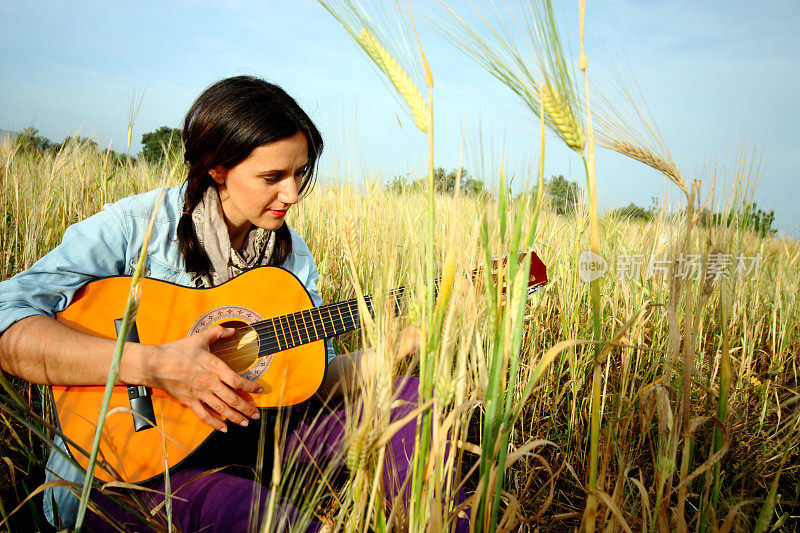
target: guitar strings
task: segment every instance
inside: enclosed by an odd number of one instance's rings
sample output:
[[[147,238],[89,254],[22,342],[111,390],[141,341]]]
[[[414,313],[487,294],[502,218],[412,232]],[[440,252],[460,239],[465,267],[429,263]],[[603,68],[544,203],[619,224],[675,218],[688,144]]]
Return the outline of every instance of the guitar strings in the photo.
[[[343,302],[305,309],[297,312],[254,322],[243,326],[233,326],[234,331],[239,331],[253,329],[257,331],[263,331],[269,329],[277,329],[281,333],[292,333],[296,334],[300,331],[309,330],[306,324],[316,325],[318,330],[323,328],[324,323],[342,323],[344,315],[340,311],[351,314],[357,311],[357,301],[353,299]],[[367,297],[367,306],[371,311],[371,300]],[[328,313],[331,318],[325,318],[324,313]],[[343,318],[337,320],[336,314]]]
[[[248,330],[253,329],[257,334],[268,332],[265,337],[259,336],[264,341],[244,350],[234,346],[216,351],[216,355],[222,357],[235,353],[236,357],[226,360],[231,363],[243,359],[256,358],[263,351],[265,356],[287,350],[294,347],[329,338],[358,328],[360,323],[360,312],[358,308],[358,302],[355,298],[341,302],[308,309],[242,326],[233,327],[235,331]],[[405,286],[389,291],[389,295],[395,297],[395,307],[399,310],[400,300],[405,294]],[[372,296],[365,296],[368,311],[372,311]],[[229,345],[240,340],[232,341],[226,339],[220,342]],[[326,323],[331,326],[332,331],[329,335],[325,327]],[[436,280],[434,285],[437,293],[440,282]],[[313,337],[308,324],[309,320],[313,329]],[[324,316],[324,312],[328,313],[330,320]],[[323,335],[319,335],[319,329],[323,330]],[[303,314],[309,312],[308,318]],[[286,327],[282,322],[286,319]],[[296,323],[293,327],[291,319]],[[338,319],[333,313],[338,313]],[[342,308],[346,314],[342,314]],[[284,342],[280,340],[282,335]]]
[[[352,299],[335,304],[331,304],[261,321],[245,326],[233,327],[238,331],[251,329],[257,333],[262,341],[260,345],[269,353],[274,353],[319,340],[326,339],[357,328],[360,323],[357,300]],[[216,351],[217,356],[223,356],[238,352],[242,353],[241,349],[234,346]],[[371,298],[367,297],[367,307],[371,311]],[[237,341],[222,340],[221,344],[230,344]],[[237,358],[252,357],[252,348],[248,355],[244,355]],[[324,316],[325,312],[329,313],[329,319]]]
[[[243,350],[235,347],[218,351],[217,355],[227,355],[233,353],[244,354],[230,360],[231,362],[244,358],[249,358],[260,352],[262,344],[266,355],[268,355],[320,340],[327,339],[342,333],[356,329],[360,323],[360,314],[356,298],[341,302],[304,310],[290,314],[261,321],[245,326],[234,328],[239,330],[252,328],[256,333],[261,333],[271,328],[273,330],[256,349]],[[327,320],[324,316],[324,311],[328,312],[333,333],[329,334],[324,326]],[[404,286],[390,292],[404,297]],[[371,296],[365,298],[368,310],[372,310],[372,303]],[[341,310],[346,306],[347,315],[342,315]],[[338,320],[333,313],[334,309],[340,314]],[[281,345],[280,336],[284,337],[285,346]],[[307,322],[310,321],[313,331],[313,336]],[[399,298],[396,298],[395,306],[399,306]],[[222,341],[226,344],[239,341]],[[292,326],[290,319],[294,320],[296,326]],[[320,327],[323,331],[323,335],[318,334]],[[280,319],[286,319],[285,327]],[[308,318],[303,314],[309,312]],[[354,312],[352,305],[356,306]],[[315,317],[319,315],[320,321]],[[305,330],[305,338],[302,337]],[[437,290],[439,284],[437,279]]]
[[[340,302],[307,309],[293,313],[260,321],[243,326],[232,327],[236,332],[244,330],[254,330],[257,334],[272,331],[266,335],[264,349],[270,353],[274,353],[319,340],[326,339],[357,328],[360,323],[357,298]],[[389,296],[395,296],[395,306],[399,309],[400,299],[405,293],[405,286],[389,291]],[[242,351],[234,346],[216,351],[217,356],[223,356]],[[365,297],[368,310],[372,310],[372,301],[371,296]],[[332,332],[328,335],[326,324],[332,326]],[[234,341],[223,340],[220,344],[229,344]],[[240,358],[252,357],[252,354],[238,357]],[[330,320],[324,316],[325,311],[329,314]],[[350,317],[342,313],[343,308]],[[286,326],[281,320],[286,319]],[[321,329],[324,335],[318,334]],[[349,317],[349,324],[345,323]],[[304,316],[307,311],[309,316]],[[292,320],[296,323],[293,327]],[[280,342],[283,336],[284,342]],[[437,279],[437,290],[439,284]],[[303,335],[305,330],[305,340]]]
[[[318,332],[313,333],[317,337],[312,339],[311,331],[306,328],[306,338],[304,339],[299,328],[291,330],[297,335],[289,337],[292,339],[283,346],[278,337],[268,337],[266,341],[255,346],[245,349],[234,348],[229,350],[221,350],[215,353],[218,356],[222,356],[237,352],[237,357],[231,358],[226,361],[233,362],[238,360],[257,357],[264,347],[265,355],[271,355],[298,346],[325,339],[347,331],[357,329],[358,325],[361,322],[351,315],[349,322],[343,316],[341,320],[335,320],[330,323],[333,327],[333,332],[330,337],[326,337],[320,336]],[[262,330],[271,328],[267,326],[258,328]],[[298,342],[295,342],[295,336]]]
[[[346,309],[344,313],[336,313],[340,316],[331,316],[330,321],[321,316],[319,321],[312,316],[305,317],[300,314],[287,315],[273,319],[269,319],[247,326],[233,328],[239,330],[247,330],[251,329],[258,334],[265,333],[267,334],[257,336],[265,341],[261,343],[267,352],[273,353],[291,348],[300,345],[332,337],[349,330],[355,329],[360,322],[358,310]],[[241,351],[234,346],[215,352],[219,356],[223,356]],[[240,341],[223,340],[220,344],[229,344]],[[324,311],[341,311],[341,309],[328,308]],[[285,318],[287,326],[282,323],[281,318]],[[297,325],[290,324],[293,319]],[[329,327],[323,327],[326,323]]]
[[[228,360],[232,362],[240,359],[256,357],[263,351],[269,355],[298,346],[329,338],[358,328],[360,323],[360,315],[357,299],[351,299],[342,302],[306,309],[293,313],[256,322],[242,326],[235,326],[233,331],[254,330],[262,342],[257,342],[255,347],[244,350],[232,344],[241,340],[223,340],[220,344],[231,346],[220,350],[215,354],[222,357],[235,353],[240,355]],[[388,296],[394,297],[396,310],[399,313],[400,299],[405,296],[405,286],[388,291]],[[368,310],[372,313],[371,296],[365,297]],[[437,278],[434,282],[434,289],[437,294],[441,282]],[[325,327],[325,323],[330,324],[332,331],[329,335]],[[345,306],[349,316],[342,315],[342,310]],[[334,310],[340,315],[338,321],[334,315]],[[327,310],[330,321],[323,315]],[[283,337],[285,346],[281,346],[281,336]],[[356,307],[355,314],[352,308],[354,303]],[[286,319],[286,326],[283,325],[282,319]],[[323,335],[319,335],[319,329],[323,330]],[[307,323],[310,322],[313,335]],[[295,327],[290,323],[294,319]],[[304,315],[308,311],[308,318]],[[349,317],[349,324],[345,321]],[[305,339],[302,337],[305,330]],[[272,332],[267,333],[271,328]]]
[[[356,298],[341,302],[307,309],[293,313],[260,321],[243,326],[233,327],[235,331],[252,330],[259,334],[272,329],[265,339],[260,335],[258,337],[264,341],[251,348],[241,349],[235,346],[217,351],[215,355],[223,357],[234,353],[238,356],[227,360],[230,362],[255,357],[264,350],[264,357],[302,345],[332,337],[358,328],[360,323],[360,314]],[[399,301],[405,294],[405,286],[389,291],[389,296],[395,296],[395,307],[399,309]],[[329,335],[324,327],[327,320],[322,314],[328,311],[333,332]],[[371,296],[365,296],[368,311],[372,311]],[[221,344],[230,345],[238,341],[223,340]],[[436,279],[434,288],[437,293],[441,282]],[[309,320],[314,331],[312,339],[311,331],[308,326]],[[349,316],[342,315],[341,311],[344,307]],[[333,314],[333,310],[339,313],[338,321]],[[319,329],[323,329],[323,335],[319,335]],[[283,325],[282,319],[286,319],[286,326]],[[351,307],[356,306],[355,314]],[[349,326],[345,321],[349,317]],[[296,323],[292,327],[291,319]],[[309,312],[308,318],[303,314]],[[281,342],[282,335],[285,347]],[[302,334],[305,330],[305,340]]]

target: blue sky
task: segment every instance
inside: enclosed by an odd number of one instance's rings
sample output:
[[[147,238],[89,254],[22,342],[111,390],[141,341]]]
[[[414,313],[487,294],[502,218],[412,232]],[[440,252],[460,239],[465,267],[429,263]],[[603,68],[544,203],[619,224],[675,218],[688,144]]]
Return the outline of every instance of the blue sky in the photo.
[[[427,156],[425,140],[402,111],[371,66],[340,26],[314,1],[122,2],[49,2],[6,0],[0,5],[0,129],[19,130],[32,125],[54,141],[76,132],[124,151],[127,112],[133,95],[144,98],[134,127],[133,152],[138,152],[141,135],[162,125],[179,127],[185,111],[200,91],[218,78],[239,74],[259,75],[283,86],[306,109],[321,129],[327,143],[323,169],[328,176],[357,174],[354,179],[422,172]],[[687,179],[707,177],[709,168],[733,161],[739,141],[745,134],[761,156],[762,179],[755,196],[760,207],[775,210],[778,228],[792,237],[800,237],[800,168],[799,99],[800,3],[792,1],[718,1],[595,0],[586,3],[590,75],[605,74],[604,56],[625,58],[679,167]],[[448,168],[457,167],[463,130],[466,167],[478,175],[483,160],[485,178],[491,180],[502,157],[520,186],[526,168],[538,158],[538,125],[510,92],[434,32],[422,28],[422,40],[435,77],[436,164]],[[609,209],[633,202],[649,206],[651,197],[677,192],[655,172],[608,152],[598,153],[598,190],[602,207]],[[547,145],[546,172],[583,180],[577,160],[555,140]],[[557,12],[566,13],[571,34],[577,34],[578,1],[554,2]],[[704,178],[704,190],[710,190],[710,180]]]

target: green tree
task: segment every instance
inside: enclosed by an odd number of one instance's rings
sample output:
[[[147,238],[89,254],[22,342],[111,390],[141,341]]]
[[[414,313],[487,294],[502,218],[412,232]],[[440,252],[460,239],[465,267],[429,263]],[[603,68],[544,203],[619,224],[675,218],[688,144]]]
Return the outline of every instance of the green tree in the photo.
[[[128,154],[123,153],[112,150],[110,156],[117,166],[122,166],[132,164],[136,161],[135,157]]]
[[[625,218],[634,219],[645,221],[649,221],[652,217],[651,213],[646,209],[631,202],[630,204],[624,207],[613,210],[614,214]]]
[[[455,169],[448,171],[441,167],[434,168],[434,185],[437,192],[454,195],[459,170]],[[410,189],[425,191],[427,186],[427,178],[423,178],[416,180],[411,180],[410,175],[402,176],[395,176],[391,182],[386,186],[387,190],[394,192],[401,192]],[[486,192],[484,184],[481,180],[475,179],[469,176],[469,172],[465,169],[461,169],[460,188],[462,194],[476,195]]]
[[[31,126],[30,126],[17,135],[16,141],[20,147],[21,151],[28,152],[38,151],[40,152],[45,151],[54,147],[53,143],[45,137],[39,135],[39,130]]]
[[[415,183],[410,179],[410,175],[406,174],[405,176],[395,176],[390,183],[386,185],[386,190],[396,193],[400,193],[405,191],[410,188],[415,186]]]
[[[773,227],[775,217],[774,210],[767,212],[758,207],[756,203],[754,202],[747,204],[743,204],[739,210],[729,212],[727,216],[722,213],[712,213],[709,209],[705,208],[700,212],[698,217],[700,225],[704,226],[715,225],[721,225],[730,226],[736,224],[741,228],[747,230],[752,230],[764,238],[773,236],[777,234],[777,229]]]
[[[575,210],[580,200],[583,193],[577,183],[572,181],[566,180],[562,175],[554,176],[545,181],[545,195],[549,198],[551,207],[559,214],[564,215]]]
[[[81,136],[68,136],[60,143],[56,145],[53,145],[53,149],[57,151],[62,150],[71,145],[78,145],[96,152],[100,150],[98,143],[91,139]]]
[[[183,146],[180,129],[170,128],[166,126],[162,126],[155,131],[143,134],[141,143],[143,147],[141,154],[149,163],[156,163],[164,159],[165,154],[178,155],[182,153]]]
[[[755,202],[743,209],[743,223],[746,228],[751,229],[763,237],[773,236],[777,233],[777,229],[772,227],[775,217],[774,210],[770,210],[768,213],[759,208]]]
[[[449,194],[453,194],[455,191],[456,183],[458,179],[458,169],[454,169],[447,172],[441,166],[434,169],[434,182],[437,191]],[[462,193],[471,194],[479,194],[485,192],[485,187],[482,181],[470,177],[468,170],[461,168],[460,189]]]

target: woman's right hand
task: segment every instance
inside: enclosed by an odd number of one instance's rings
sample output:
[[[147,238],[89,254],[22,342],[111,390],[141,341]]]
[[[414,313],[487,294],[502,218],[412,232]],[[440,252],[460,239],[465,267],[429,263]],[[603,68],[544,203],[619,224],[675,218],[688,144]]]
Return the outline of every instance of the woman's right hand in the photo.
[[[234,329],[216,325],[206,330],[177,341],[162,345],[151,345],[149,353],[143,360],[141,371],[144,376],[144,384],[162,390],[181,403],[191,408],[200,420],[221,431],[227,431],[224,418],[243,426],[248,425],[248,418],[259,419],[259,413],[248,393],[258,393],[262,391],[260,385],[241,376],[210,351],[209,346],[220,339],[227,338],[234,334]]]

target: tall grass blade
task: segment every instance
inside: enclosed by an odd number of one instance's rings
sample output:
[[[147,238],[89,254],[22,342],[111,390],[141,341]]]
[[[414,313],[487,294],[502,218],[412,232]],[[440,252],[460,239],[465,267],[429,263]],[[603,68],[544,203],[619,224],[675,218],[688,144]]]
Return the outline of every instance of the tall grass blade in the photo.
[[[110,367],[94,438],[92,449],[90,454],[78,509],[75,530],[80,533],[83,524],[91,490],[94,481],[93,476],[103,428],[114,385],[116,381],[125,341],[135,319],[141,294],[141,287],[140,280],[145,267],[147,256],[147,250],[157,214],[166,193],[166,189],[161,192],[156,202],[144,239],[139,259],[131,280],[131,286],[121,327],[118,335],[114,353]]]

